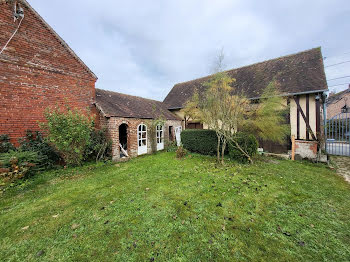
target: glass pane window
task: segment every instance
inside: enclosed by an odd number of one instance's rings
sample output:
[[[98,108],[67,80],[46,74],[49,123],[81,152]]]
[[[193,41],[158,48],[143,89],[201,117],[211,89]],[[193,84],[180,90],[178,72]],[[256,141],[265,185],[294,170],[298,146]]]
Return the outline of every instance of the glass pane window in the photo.
[[[142,124],[138,126],[138,145],[139,147],[144,146],[148,145],[147,144],[147,129],[146,125]]]
[[[159,144],[163,142],[163,126],[159,125],[157,125],[156,129],[156,133],[157,143]]]

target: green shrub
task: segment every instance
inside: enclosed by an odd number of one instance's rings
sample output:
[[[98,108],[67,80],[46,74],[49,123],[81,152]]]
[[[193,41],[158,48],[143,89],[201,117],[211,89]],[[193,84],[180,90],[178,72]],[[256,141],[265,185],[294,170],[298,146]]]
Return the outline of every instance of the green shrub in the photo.
[[[182,147],[184,146],[179,146],[176,151],[176,156],[179,160],[180,159],[186,156],[188,152],[187,150]]]
[[[6,153],[10,151],[11,150],[15,150],[15,148],[10,141],[10,139],[8,135],[7,134],[4,134],[0,135],[0,153]]]
[[[23,151],[12,151],[0,154],[0,177],[2,184],[2,186],[10,184],[20,179],[29,177],[37,172],[41,171],[44,169],[42,165],[43,161],[39,155],[35,152]]]
[[[52,144],[64,160],[67,165],[81,165],[84,158],[87,147],[89,146],[92,126],[92,120],[81,111],[75,109],[73,110],[67,107],[64,111],[58,108],[50,109],[46,109],[45,115],[47,122],[41,124],[41,126],[46,132],[49,143]]]
[[[38,156],[42,161],[41,165],[46,169],[49,169],[59,162],[60,158],[59,154],[54,150],[54,148],[49,145],[44,139],[41,132],[37,131],[33,132],[33,131],[28,130],[25,137],[21,139],[20,140],[20,145],[19,150],[22,151],[37,152]]]
[[[250,157],[254,156],[257,152],[258,148],[258,142],[254,135],[243,133],[239,133],[234,136],[235,140],[244,151],[247,152]],[[230,141],[229,146],[229,157],[234,160],[244,163],[248,161],[247,157],[232,143]]]
[[[167,141],[165,147],[167,152],[176,152],[176,151],[178,147],[177,146],[177,142],[175,141]]]
[[[85,159],[90,160],[96,160],[96,161],[110,158],[111,157],[112,145],[112,141],[108,138],[106,129],[96,130],[98,129],[92,129],[91,131],[90,138],[90,142],[86,149],[85,154]]]
[[[187,129],[189,130],[184,130],[181,134],[181,141],[183,145],[183,147],[189,151],[199,153],[205,155],[215,155],[217,151],[217,136],[215,131],[211,130],[205,130]]]

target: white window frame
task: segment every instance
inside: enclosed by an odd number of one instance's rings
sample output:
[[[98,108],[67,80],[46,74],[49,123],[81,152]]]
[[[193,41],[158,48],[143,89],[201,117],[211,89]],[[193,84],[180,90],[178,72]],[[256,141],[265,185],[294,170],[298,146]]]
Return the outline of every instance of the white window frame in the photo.
[[[164,125],[160,125],[160,124],[156,126],[156,135],[157,147],[157,151],[165,149],[164,148]]]
[[[177,144],[177,146],[180,146],[181,144],[181,138],[182,126],[179,126],[175,128],[175,136]]]
[[[137,135],[138,151],[138,155],[148,154],[147,153],[147,144],[148,146],[147,137],[148,137],[147,130],[147,126],[144,124],[139,124],[137,128]],[[145,144],[143,143],[144,141],[145,143]],[[141,131],[140,129],[141,127]],[[146,128],[143,128],[144,127]]]

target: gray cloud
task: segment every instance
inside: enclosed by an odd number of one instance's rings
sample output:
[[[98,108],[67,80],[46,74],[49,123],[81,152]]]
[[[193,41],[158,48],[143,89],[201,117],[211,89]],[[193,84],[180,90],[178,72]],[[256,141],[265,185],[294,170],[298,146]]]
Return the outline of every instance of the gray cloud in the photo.
[[[315,47],[322,46],[324,56],[328,57],[325,61],[326,65],[350,59],[350,55],[341,55],[350,51],[349,23],[345,20],[349,17],[350,5],[347,0],[320,0],[304,1],[300,0],[288,1],[219,0],[215,1],[208,0],[128,1],[115,1],[109,0],[99,1],[67,0],[53,1],[29,0],[32,5],[63,38],[98,76],[97,87],[110,90],[162,100],[175,83],[190,80],[210,73],[211,63],[222,46],[225,51],[227,69],[238,67]],[[339,76],[350,75],[350,63],[342,66],[326,68],[326,72],[329,79]],[[350,82],[350,78],[339,81],[331,81],[329,85]],[[346,88],[346,85],[333,88],[337,91]]]

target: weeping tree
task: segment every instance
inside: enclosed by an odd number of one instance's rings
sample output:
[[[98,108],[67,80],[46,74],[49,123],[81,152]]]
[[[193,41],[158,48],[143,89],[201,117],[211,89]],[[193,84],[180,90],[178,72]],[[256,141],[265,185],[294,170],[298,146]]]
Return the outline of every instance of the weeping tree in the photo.
[[[187,126],[188,121],[193,120],[198,121],[202,121],[202,118],[200,110],[198,108],[199,100],[200,102],[199,97],[198,90],[196,89],[195,88],[194,93],[190,100],[187,101],[185,106],[181,111],[183,114],[185,121],[185,126]]]
[[[284,114],[286,107],[283,97],[279,96],[275,82],[271,82],[265,89],[262,98],[254,104],[239,90],[234,85],[236,80],[223,71],[213,75],[209,82],[203,83],[207,90],[201,94],[196,91],[191,99],[187,102],[183,112],[193,119],[197,119],[208,125],[209,129],[215,130],[218,139],[217,154],[217,158],[218,162],[224,163],[224,155],[225,149],[228,143],[232,144],[235,147],[247,158],[249,162],[252,162],[251,156],[239,144],[235,134],[242,131],[247,131],[264,140],[279,142],[283,141],[287,134],[289,129],[284,120]]]
[[[256,103],[251,105],[252,109],[247,114],[245,120],[241,122],[241,126],[240,129],[245,132],[249,132],[253,134],[257,137],[265,141],[269,141],[276,142],[280,144],[285,144],[285,139],[288,134],[290,129],[289,124],[286,123],[286,116],[288,112],[289,107],[287,104],[287,100],[281,96],[278,91],[278,85],[277,81],[273,80],[269,84],[265,89],[260,99]]]

